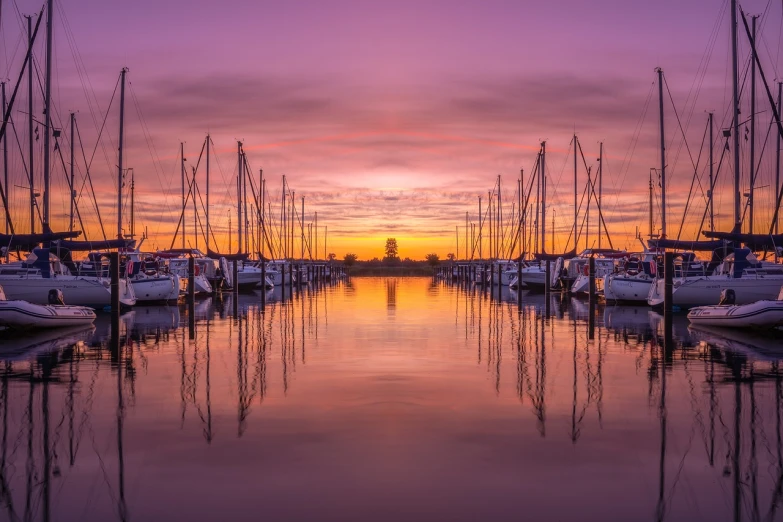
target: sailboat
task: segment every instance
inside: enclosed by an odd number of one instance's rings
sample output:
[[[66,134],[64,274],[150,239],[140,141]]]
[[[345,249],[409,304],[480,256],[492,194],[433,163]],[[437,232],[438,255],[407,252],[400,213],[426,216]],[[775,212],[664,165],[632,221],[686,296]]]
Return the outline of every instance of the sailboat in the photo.
[[[739,149],[739,122],[740,110],[737,73],[736,22],[738,7],[735,0],[731,0],[732,13],[733,71],[732,75],[733,91],[732,107],[733,117],[734,191],[734,230],[729,233],[710,231],[703,234],[708,237],[716,238],[712,243],[723,246],[722,250],[730,253],[720,262],[713,262],[714,269],[695,276],[684,274],[675,278],[672,290],[673,305],[682,308],[718,304],[723,290],[733,290],[736,296],[736,304],[741,305],[763,300],[775,300],[783,283],[783,266],[777,263],[758,261],[748,248],[737,248],[735,241],[756,247],[756,238],[751,227],[751,234],[740,234],[740,228],[742,224]],[[662,273],[651,288],[647,302],[652,306],[662,306],[665,287]],[[756,49],[755,39],[748,30],[754,67],[752,78],[755,79],[755,64],[759,67],[763,80],[764,76]],[[783,130],[776,107],[772,103],[772,109],[779,133],[783,136]],[[662,187],[662,196],[665,197],[665,187]],[[662,156],[663,160],[663,133],[662,129]]]
[[[239,248],[236,254],[222,254],[209,249],[209,153],[211,141],[207,135],[207,252],[207,257],[218,261],[225,281],[230,282],[230,286],[240,291],[252,291],[263,282],[263,270],[247,262],[250,255],[242,252],[243,230],[243,221],[242,212],[244,195],[243,188],[245,184],[246,168],[246,157],[241,142],[237,142],[238,165],[237,188],[238,222],[238,240]],[[233,267],[229,267],[229,261],[237,263],[236,281],[233,281]]]
[[[64,264],[49,247],[39,248],[40,244],[48,245],[53,240],[78,237],[81,232],[52,233],[50,226],[50,134],[52,134],[50,93],[51,89],[51,31],[47,33],[47,64],[44,103],[45,109],[43,210],[42,214],[43,234],[35,234],[33,229],[35,221],[31,218],[31,234],[22,236],[14,235],[10,215],[5,215],[13,233],[6,238],[0,238],[7,251],[15,247],[32,252],[25,261],[0,265],[0,282],[9,300],[22,300],[37,304],[47,304],[50,290],[60,290],[67,304],[103,308],[111,305],[110,278],[101,276],[80,274]],[[136,300],[132,287],[122,278],[119,283],[121,304],[128,306],[135,304]],[[39,15],[35,31],[32,35],[22,69],[29,63],[36,34],[44,12]],[[5,134],[14,99],[12,96],[3,121],[0,137]],[[47,25],[51,29],[51,19],[53,15],[52,2],[47,2],[49,21]]]

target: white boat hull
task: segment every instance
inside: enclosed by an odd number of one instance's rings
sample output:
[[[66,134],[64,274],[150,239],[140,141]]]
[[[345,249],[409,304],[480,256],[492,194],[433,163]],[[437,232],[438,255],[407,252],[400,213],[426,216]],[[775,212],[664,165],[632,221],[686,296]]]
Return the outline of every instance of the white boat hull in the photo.
[[[50,278],[21,276],[17,277],[7,276],[0,279],[0,283],[5,291],[7,299],[27,301],[36,304],[48,304],[49,291],[53,289],[62,290],[64,302],[69,305],[88,306],[94,308],[102,308],[111,306],[111,296],[110,281],[105,278],[98,278],[79,276],[57,276]],[[122,305],[131,306],[136,305],[136,298],[131,285],[127,283],[126,279],[120,278],[120,301]]]
[[[177,276],[171,275],[169,276],[154,276],[135,279],[131,279],[132,286],[138,303],[149,302],[157,302],[174,301],[178,299],[179,295],[179,284]]]
[[[775,300],[783,283],[783,277],[778,276],[733,278],[724,275],[693,278],[676,278],[673,283],[672,293],[673,305],[682,308],[689,308],[717,304],[720,300],[722,290],[731,289],[735,292],[737,305],[748,304],[764,300]],[[662,306],[664,297],[664,279],[657,279],[652,285],[648,300],[649,306]]]
[[[544,289],[546,286],[546,272],[537,267],[527,267],[522,269],[520,281],[527,287],[532,288]]]
[[[90,325],[95,321],[96,313],[90,308],[81,306],[43,305],[34,304],[26,301],[13,300],[15,301],[0,301],[0,325],[12,328],[47,328]]]
[[[762,300],[747,305],[720,305],[696,307],[691,309],[688,314],[689,321],[696,325],[714,326],[736,328],[772,328],[783,325],[783,301]]]
[[[604,279],[604,296],[607,301],[632,303],[639,304],[647,304],[649,294],[653,279],[649,278],[636,278],[632,276],[619,275],[607,275]]]

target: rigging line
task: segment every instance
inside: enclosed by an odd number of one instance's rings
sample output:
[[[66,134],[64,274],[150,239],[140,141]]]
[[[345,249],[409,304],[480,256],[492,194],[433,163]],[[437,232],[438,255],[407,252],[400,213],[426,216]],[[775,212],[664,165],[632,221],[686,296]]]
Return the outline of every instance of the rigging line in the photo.
[[[187,205],[190,200],[190,196],[192,192],[192,185],[196,182],[191,175],[186,175],[189,179],[189,189],[184,202],[183,203],[180,215],[180,219],[179,223],[181,224],[184,218],[184,214],[186,213]],[[206,144],[204,141],[195,169],[197,171],[205,149]],[[172,241],[172,246],[169,248],[171,249],[176,241],[179,231],[179,224],[177,230]]]
[[[750,182],[750,186],[752,189],[755,185],[765,150],[768,143],[768,140],[771,132],[772,126],[775,123],[773,115],[772,121],[769,127],[768,127],[764,142],[763,142],[758,161],[756,165],[755,176]],[[750,198],[747,198],[743,209],[742,220],[744,221],[747,211],[750,206],[754,204]]]
[[[208,230],[203,234],[206,239],[208,233],[211,233],[214,244],[217,245],[217,239],[214,233],[211,229],[213,227],[208,227]],[[202,209],[205,209],[204,199],[201,196],[200,188],[196,184],[196,192],[202,205]],[[202,232],[204,232],[204,228],[202,225]],[[208,247],[207,249],[208,253],[209,251]],[[200,218],[199,221],[200,224]]]
[[[687,215],[688,209],[690,205],[691,198],[696,180],[698,176],[698,169],[694,167],[694,172],[686,200],[685,207],[683,211],[682,218],[676,239],[679,241],[682,233]],[[700,163],[701,154],[703,150],[705,141],[707,136],[707,132],[709,128],[709,121],[705,126],[704,132],[701,145],[699,153],[699,161]]]
[[[99,224],[104,242],[107,238],[100,211],[89,168],[87,164],[86,157],[84,153],[84,149],[79,127],[78,120],[75,121],[75,126],[83,157],[86,167],[85,182],[88,182],[99,223]],[[84,182],[83,187],[84,189]]]
[[[588,206],[589,208],[590,196],[596,202],[596,206],[598,210],[600,220],[599,221],[599,230],[602,224],[605,232],[611,248],[613,248],[611,237],[603,217],[603,212],[600,205],[598,203],[598,198],[595,192],[595,179],[590,176],[591,169],[587,166],[586,159],[581,146],[581,141],[578,143],[579,151],[588,174],[588,182],[587,184],[589,188],[588,199]]]
[[[714,198],[714,188],[717,183],[721,169],[724,160],[726,155],[726,151],[729,150],[728,137],[725,137],[725,146],[722,147],[722,151],[714,176],[710,190],[713,195],[712,197]],[[697,232],[697,238],[702,232],[703,228],[709,208],[709,206],[705,206],[705,208],[699,228]]]
[[[69,22],[66,11],[62,7],[58,1],[55,4],[59,11],[60,16],[58,17],[62,24],[68,45],[69,45],[83,93],[87,102],[89,113],[94,125],[95,129],[99,128],[96,112],[103,117],[103,112],[88,73]],[[102,152],[108,168],[111,169],[111,165],[104,144],[101,143]]]
[[[73,197],[74,190],[73,186],[71,186],[67,168],[63,157],[61,147],[57,146],[56,149],[60,158],[63,169],[63,173],[67,184],[70,190],[71,197]],[[74,204],[75,209],[78,217],[82,232],[84,235],[84,239],[87,240],[87,234],[78,205]]]
[[[694,169],[696,169],[697,165],[694,161],[690,148],[688,144],[686,136],[685,131],[682,126],[678,111],[674,103],[673,97],[669,88],[667,79],[665,75],[663,75],[664,83],[677,121],[680,132],[682,136],[683,142]]]
[[[96,145],[92,153],[90,160],[86,165],[88,172],[91,167],[98,147],[101,141],[102,134],[105,128],[109,113],[113,103],[120,81],[120,77],[119,75],[116,84],[110,100],[109,106],[107,109],[106,114],[100,128],[98,136],[96,140]]]
[[[183,211],[180,215],[171,245],[170,244],[169,250],[173,249],[181,226],[183,222],[185,213],[184,211],[187,206],[187,204],[190,200],[190,197],[193,192],[194,179],[190,176],[188,190],[186,194],[186,198],[183,207]]]

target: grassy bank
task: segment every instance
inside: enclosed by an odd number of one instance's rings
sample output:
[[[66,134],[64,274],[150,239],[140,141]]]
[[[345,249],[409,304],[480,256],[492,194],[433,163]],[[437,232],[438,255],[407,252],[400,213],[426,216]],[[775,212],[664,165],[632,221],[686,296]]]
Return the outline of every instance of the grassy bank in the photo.
[[[433,269],[428,266],[416,266],[412,267],[400,266],[394,267],[374,266],[353,266],[348,271],[349,277],[432,277],[434,273]]]

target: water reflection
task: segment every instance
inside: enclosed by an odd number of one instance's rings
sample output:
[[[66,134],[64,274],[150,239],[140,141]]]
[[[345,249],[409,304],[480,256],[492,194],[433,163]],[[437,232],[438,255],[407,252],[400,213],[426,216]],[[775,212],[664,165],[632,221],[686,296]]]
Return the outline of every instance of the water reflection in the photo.
[[[693,329],[679,316],[669,337],[660,316],[643,308],[595,307],[561,294],[523,294],[521,310],[515,294],[408,278],[389,280],[370,278],[318,289],[305,288],[277,297],[270,290],[263,312],[258,295],[227,295],[197,301],[194,306],[139,308],[122,316],[119,330],[112,333],[109,317],[100,317],[94,328],[0,340],[0,520],[120,520],[233,518],[312,519],[321,517],[348,520],[418,518],[516,520],[521,504],[532,519],[645,520],[779,520],[783,481],[781,346],[773,337]]]
[[[488,301],[473,289],[456,285],[453,289],[464,298],[464,308],[458,308],[457,323],[464,322],[464,337],[473,335],[478,344],[479,364],[483,352],[498,363],[487,366],[493,373],[492,387],[497,395],[502,388],[501,345],[507,344],[505,329],[511,329],[512,349],[516,352],[514,388],[521,404],[528,404],[540,438],[552,436],[551,419],[565,423],[565,377],[570,376],[570,399],[567,430],[554,430],[554,437],[568,437],[573,446],[588,437],[602,437],[606,418],[605,374],[608,359],[622,357],[634,361],[629,374],[619,374],[610,366],[611,382],[634,380],[634,375],[644,376],[648,408],[655,411],[658,422],[658,485],[653,514],[656,520],[687,520],[700,490],[708,490],[707,481],[724,485],[732,493],[725,511],[719,505],[709,509],[717,518],[737,520],[777,520],[783,489],[783,446],[781,442],[781,401],[783,397],[783,379],[779,370],[783,354],[779,332],[771,335],[703,328],[689,329],[686,317],[676,315],[670,339],[664,332],[663,317],[642,307],[597,306],[594,313],[595,337],[588,334],[591,312],[588,302],[564,296],[522,293],[522,308],[517,308],[516,299]],[[616,403],[625,401],[614,394],[609,396],[609,411],[616,410]],[[672,400],[677,408],[673,419],[670,411]],[[612,385],[621,394],[630,390]],[[570,359],[570,371],[566,369],[565,358]],[[709,472],[698,469],[701,461]],[[694,451],[702,443],[704,452]],[[685,482],[689,491],[681,491]]]

